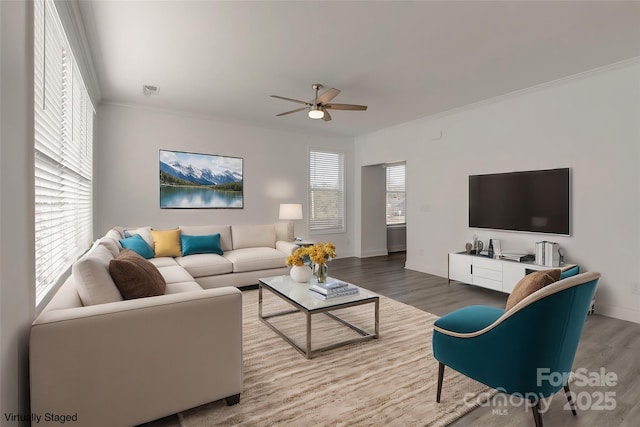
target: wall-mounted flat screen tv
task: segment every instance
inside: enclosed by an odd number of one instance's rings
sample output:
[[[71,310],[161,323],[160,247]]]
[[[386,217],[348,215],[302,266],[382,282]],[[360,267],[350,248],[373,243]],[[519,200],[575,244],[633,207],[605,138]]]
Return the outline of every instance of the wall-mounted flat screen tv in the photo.
[[[570,235],[570,168],[527,171],[469,176],[469,227],[566,235]]]

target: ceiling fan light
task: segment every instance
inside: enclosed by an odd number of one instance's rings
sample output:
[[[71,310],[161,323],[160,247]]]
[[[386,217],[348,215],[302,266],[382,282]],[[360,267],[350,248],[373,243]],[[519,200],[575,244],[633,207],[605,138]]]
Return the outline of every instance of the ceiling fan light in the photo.
[[[308,115],[309,118],[314,119],[322,119],[324,116],[324,111],[316,106],[312,106],[309,110]]]

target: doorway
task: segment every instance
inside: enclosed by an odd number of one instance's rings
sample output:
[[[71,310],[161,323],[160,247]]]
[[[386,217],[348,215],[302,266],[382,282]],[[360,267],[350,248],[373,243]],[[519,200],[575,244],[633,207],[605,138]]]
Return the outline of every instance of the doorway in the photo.
[[[406,171],[405,162],[394,162],[361,167],[361,240],[360,257],[367,257],[385,255],[391,252],[406,251],[406,193],[405,189]]]
[[[386,218],[387,250],[389,253],[406,251],[406,164],[406,162],[397,163],[384,165],[386,180],[386,207]]]

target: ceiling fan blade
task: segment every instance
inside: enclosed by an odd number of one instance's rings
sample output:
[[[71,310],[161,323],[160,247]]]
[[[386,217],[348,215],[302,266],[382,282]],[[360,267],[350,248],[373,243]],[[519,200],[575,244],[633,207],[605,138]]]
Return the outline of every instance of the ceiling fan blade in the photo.
[[[282,116],[297,112],[304,110],[307,110],[307,107],[304,107],[296,109],[293,110],[278,114],[275,116]]]
[[[276,95],[272,95],[270,96],[279,99],[285,100],[302,104],[309,106],[313,104],[308,103],[308,102],[290,98],[280,96]]]
[[[332,119],[329,113],[326,109],[323,108],[322,111],[324,112],[323,121],[326,122],[330,121]]]
[[[323,106],[323,107],[327,109],[344,110],[355,110],[362,111],[367,110],[367,106],[350,104],[327,104]]]
[[[331,88],[319,96],[316,100],[318,104],[324,104],[329,102],[338,95],[341,91],[337,89],[333,88]]]

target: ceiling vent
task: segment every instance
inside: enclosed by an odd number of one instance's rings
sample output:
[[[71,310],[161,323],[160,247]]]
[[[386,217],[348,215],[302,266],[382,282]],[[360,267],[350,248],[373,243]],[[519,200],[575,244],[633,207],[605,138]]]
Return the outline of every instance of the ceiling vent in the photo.
[[[159,94],[159,87],[150,85],[143,85],[142,92],[145,97],[156,96]]]

